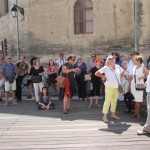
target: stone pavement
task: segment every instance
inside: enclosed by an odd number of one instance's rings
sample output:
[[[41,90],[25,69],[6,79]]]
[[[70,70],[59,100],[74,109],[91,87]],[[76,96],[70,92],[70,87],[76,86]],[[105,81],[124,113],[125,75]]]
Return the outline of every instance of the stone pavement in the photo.
[[[150,149],[150,136],[139,136],[136,134],[136,130],[141,128],[141,127],[145,122],[145,116],[141,119],[138,120],[130,117],[130,114],[125,114],[123,111],[125,107],[123,102],[118,103],[117,111],[117,115],[121,116],[121,120],[117,121],[111,119],[111,123],[108,125],[102,122],[102,108],[96,108],[88,109],[89,101],[80,101],[76,99],[72,101],[73,106],[75,106],[75,111],[71,112],[68,115],[62,114],[62,102],[57,100],[56,96],[53,100],[56,106],[56,110],[44,111],[39,111],[36,106],[35,102],[30,100],[24,100],[16,106],[8,105],[10,106],[3,106],[4,102],[0,102],[0,150],[39,150],[43,149],[52,150],[108,150],[119,150],[117,149],[125,150],[129,149],[136,150]],[[103,100],[100,100],[100,104],[103,105]]]

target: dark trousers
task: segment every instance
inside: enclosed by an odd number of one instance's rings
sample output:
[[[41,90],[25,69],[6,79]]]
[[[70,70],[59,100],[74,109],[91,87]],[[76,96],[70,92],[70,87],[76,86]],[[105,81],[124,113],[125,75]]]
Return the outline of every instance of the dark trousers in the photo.
[[[78,90],[78,97],[81,98],[86,98],[86,82],[81,79],[80,77],[76,77],[76,81]]]
[[[63,100],[64,98],[65,88],[60,88],[59,91],[58,96],[59,100]]]
[[[23,81],[23,77],[22,76],[18,76],[18,78],[16,80],[16,89],[15,93],[17,100],[21,100],[22,93],[22,89],[21,86]]]

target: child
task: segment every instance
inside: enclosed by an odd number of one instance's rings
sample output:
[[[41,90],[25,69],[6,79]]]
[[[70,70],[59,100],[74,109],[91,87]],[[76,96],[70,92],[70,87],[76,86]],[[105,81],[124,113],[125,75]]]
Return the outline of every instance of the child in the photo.
[[[149,73],[146,84],[147,85],[146,89],[147,95],[147,112],[148,116],[147,114],[147,120],[144,126],[141,130],[138,130],[137,133],[139,135],[150,134],[150,73]]]
[[[54,104],[52,103],[51,102],[49,99],[47,87],[43,87],[42,90],[41,99],[38,103],[38,108],[41,110],[47,110],[54,109]]]
[[[100,94],[101,83],[101,79],[99,77],[95,76],[95,72],[97,72],[101,67],[101,60],[99,61],[100,60],[96,60],[96,66],[91,69],[90,72],[91,76],[90,91],[90,104],[88,108],[92,108],[93,106],[93,102],[94,96],[96,98],[96,102],[95,103],[96,107],[101,107],[98,102]]]

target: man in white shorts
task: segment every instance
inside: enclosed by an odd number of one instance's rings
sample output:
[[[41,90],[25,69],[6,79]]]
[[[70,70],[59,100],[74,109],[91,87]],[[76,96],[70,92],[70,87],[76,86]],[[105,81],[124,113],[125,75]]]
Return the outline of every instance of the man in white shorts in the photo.
[[[4,82],[5,88],[5,94],[6,100],[5,104],[7,107],[8,103],[8,94],[10,93],[8,93],[11,89],[12,95],[12,104],[14,105],[16,104],[15,99],[16,82],[17,76],[18,78],[18,73],[16,68],[14,64],[12,63],[11,62],[11,58],[10,56],[6,56],[5,58],[5,62],[1,67],[0,72],[1,78],[4,80],[5,84]]]

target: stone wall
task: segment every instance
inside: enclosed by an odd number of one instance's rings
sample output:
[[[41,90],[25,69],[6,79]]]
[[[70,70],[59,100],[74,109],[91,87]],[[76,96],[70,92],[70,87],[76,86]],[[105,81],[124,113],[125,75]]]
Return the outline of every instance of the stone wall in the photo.
[[[140,0],[139,7],[139,12],[140,16],[139,19],[139,49],[141,53],[142,51],[143,55],[148,56],[150,56],[150,1],[146,0]]]
[[[18,0],[18,5],[25,9],[25,15],[23,20],[19,13],[19,22],[20,44],[20,52],[28,57],[37,56],[46,59],[50,57],[56,57],[62,51],[67,55],[74,53],[85,57],[89,57],[89,54],[94,53],[104,56],[112,51],[117,51],[125,53],[130,53],[134,48],[134,0],[92,0],[93,4],[94,22],[94,32],[91,34],[86,34],[74,35],[74,16],[73,12],[74,5],[76,0]],[[148,52],[149,50],[148,48],[150,44],[150,22],[149,18],[150,10],[149,11],[150,1],[148,0],[140,0],[139,33],[139,38],[140,50]],[[11,54],[16,55],[16,36],[15,19],[11,17],[10,13],[5,16],[0,18],[0,40],[7,36],[9,45],[8,47]],[[9,0],[10,11],[15,0]]]

